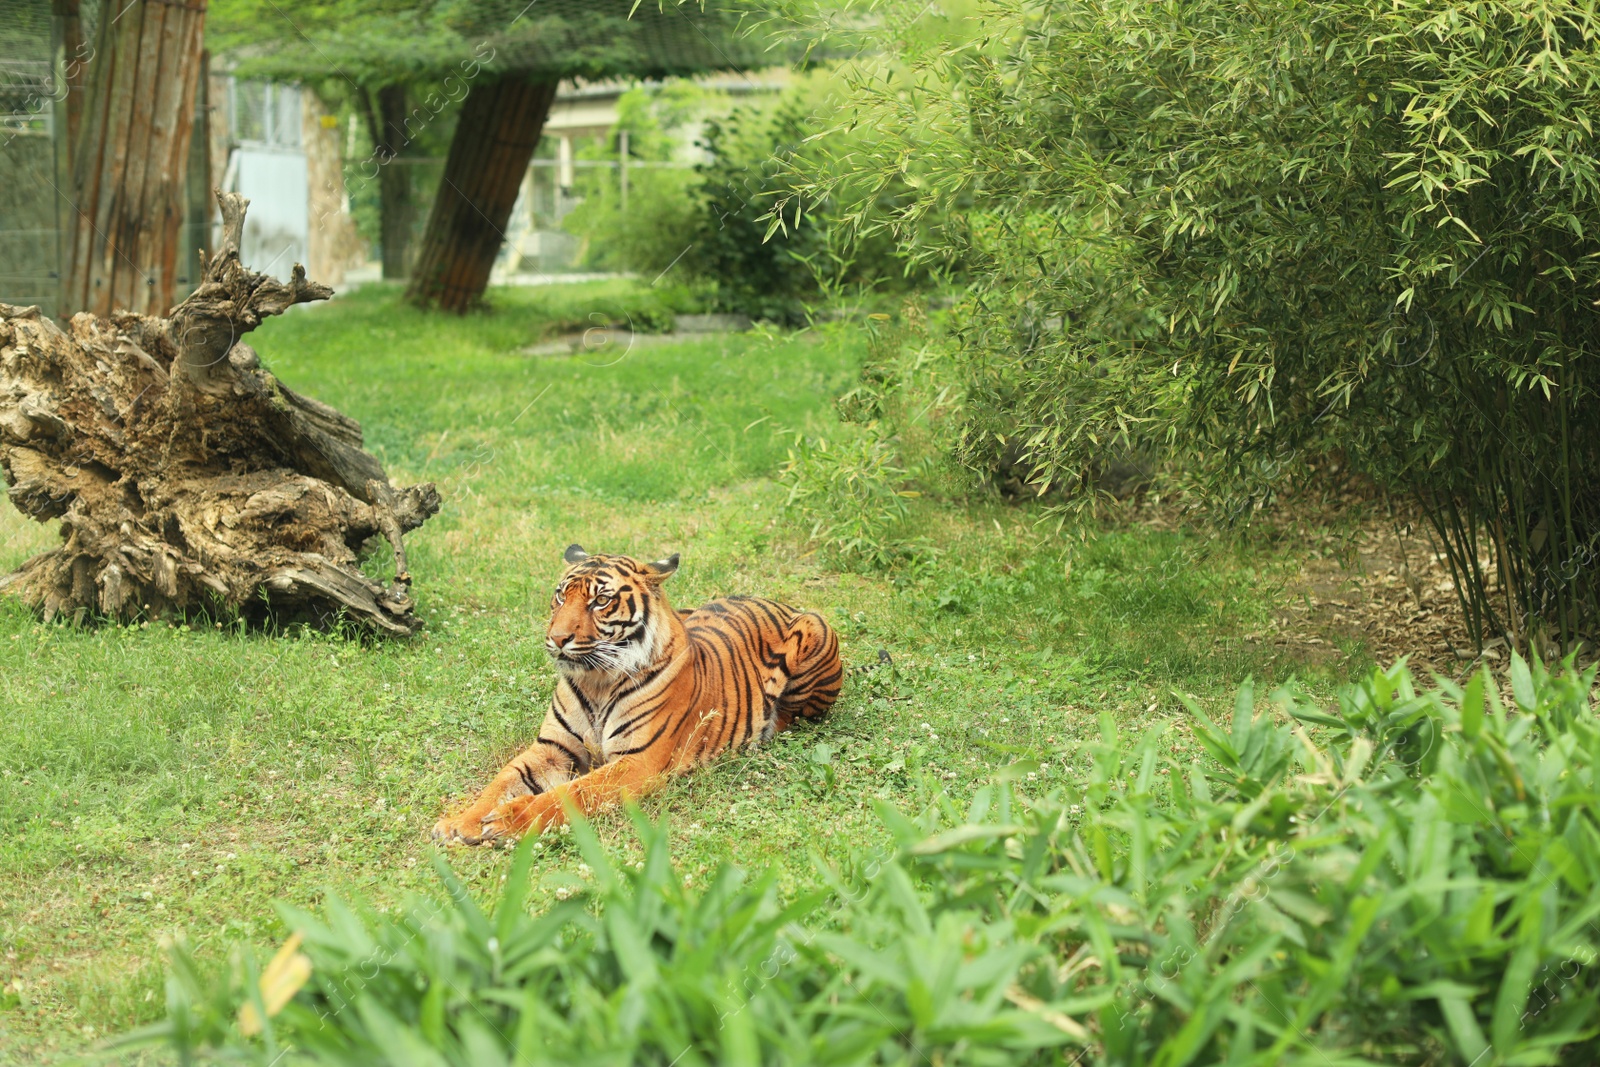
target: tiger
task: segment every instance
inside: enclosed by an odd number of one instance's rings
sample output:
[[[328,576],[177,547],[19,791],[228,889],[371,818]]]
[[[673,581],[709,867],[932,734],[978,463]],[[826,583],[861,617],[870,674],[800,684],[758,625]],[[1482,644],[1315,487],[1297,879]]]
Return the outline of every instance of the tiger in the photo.
[[[844,677],[837,634],[820,615],[758,597],[730,596],[691,610],[673,610],[661,586],[679,567],[680,554],[645,564],[625,555],[590,554],[575,543],[564,551],[565,569],[554,591],[545,645],[559,676],[537,740],[513,759],[466,809],[438,821],[433,834],[441,842],[480,844],[544,831],[565,821],[567,807],[585,815],[629,797],[642,796],[666,781],[731,749],[766,742],[798,719],[818,719],[836,703]]]

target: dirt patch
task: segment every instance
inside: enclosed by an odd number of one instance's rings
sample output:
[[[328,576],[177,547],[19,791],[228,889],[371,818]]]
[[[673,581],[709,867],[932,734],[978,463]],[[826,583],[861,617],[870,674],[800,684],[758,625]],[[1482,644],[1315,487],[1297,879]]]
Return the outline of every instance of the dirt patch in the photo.
[[[1437,549],[1424,519],[1415,509],[1359,485],[1344,485],[1260,511],[1250,521],[1246,537],[1267,539],[1300,565],[1284,586],[1268,627],[1241,635],[1246,642],[1275,645],[1290,658],[1319,665],[1336,665],[1353,657],[1370,658],[1386,666],[1403,657],[1423,676],[1434,673],[1460,679],[1481,662],[1503,668],[1509,656],[1503,638],[1489,638],[1480,654],[1468,632],[1447,560]],[[1147,497],[1125,503],[1121,510],[1129,520],[1154,528],[1175,529],[1207,522],[1191,509]]]
[[[1418,518],[1369,514],[1344,530],[1345,544],[1340,552],[1317,551],[1314,541],[1302,565],[1298,582],[1293,583],[1271,634],[1245,636],[1278,642],[1311,658],[1330,644],[1362,650],[1385,666],[1405,656],[1421,672],[1461,678],[1481,660],[1494,665],[1504,660],[1504,641],[1492,638],[1480,655],[1468,633],[1446,558],[1437,552]]]

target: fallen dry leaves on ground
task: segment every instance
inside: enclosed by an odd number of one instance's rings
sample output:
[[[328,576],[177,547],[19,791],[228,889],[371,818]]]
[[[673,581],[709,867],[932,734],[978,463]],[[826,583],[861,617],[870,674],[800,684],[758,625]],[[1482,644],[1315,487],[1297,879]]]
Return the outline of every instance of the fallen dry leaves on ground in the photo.
[[[1356,483],[1295,498],[1255,513],[1248,524],[1248,536],[1266,538],[1300,561],[1298,574],[1288,582],[1269,627],[1242,635],[1246,641],[1275,645],[1293,659],[1319,663],[1337,662],[1359,648],[1385,666],[1405,656],[1417,672],[1462,679],[1481,661],[1498,671],[1510,657],[1503,638],[1489,638],[1480,653],[1468,632],[1448,563],[1438,549],[1424,518],[1414,508]],[[1122,504],[1124,519],[1161,529],[1205,521],[1194,508],[1148,496]]]

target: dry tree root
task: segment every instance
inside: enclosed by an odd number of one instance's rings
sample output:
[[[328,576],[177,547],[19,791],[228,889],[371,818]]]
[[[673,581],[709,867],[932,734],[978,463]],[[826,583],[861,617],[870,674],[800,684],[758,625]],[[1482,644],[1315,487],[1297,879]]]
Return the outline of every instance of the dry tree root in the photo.
[[[307,280],[298,264],[288,285],[242,267],[238,251],[248,200],[219,192],[224,224],[222,250],[205,265],[203,284],[165,319],[120,313],[107,320],[80,312],[64,331],[33,307],[0,306],[0,462],[13,504],[39,522],[59,518],[63,543],[0,579],[0,589],[18,596],[51,619],[61,615],[123,618],[207,609],[331,620],[340,613],[385,635],[408,635],[418,630],[401,537],[438,511],[440,500],[433,484],[394,489],[375,457],[363,450],[360,425],[331,407],[294,392],[265,370],[241,336],[294,304],[329,298],[333,290]],[[360,572],[358,553],[364,541],[383,536],[395,552],[395,578],[386,589]]]

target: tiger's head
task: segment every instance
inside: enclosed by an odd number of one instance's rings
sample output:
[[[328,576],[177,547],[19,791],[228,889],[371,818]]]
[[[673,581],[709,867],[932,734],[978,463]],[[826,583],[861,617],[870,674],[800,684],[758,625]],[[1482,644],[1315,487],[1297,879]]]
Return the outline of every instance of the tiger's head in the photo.
[[[661,656],[669,637],[672,612],[659,586],[677,569],[679,557],[676,553],[664,560],[645,563],[620,555],[589,555],[576,543],[567,548],[563,557],[568,566],[555,589],[545,647],[563,673],[594,672],[635,675],[645,670]]]

